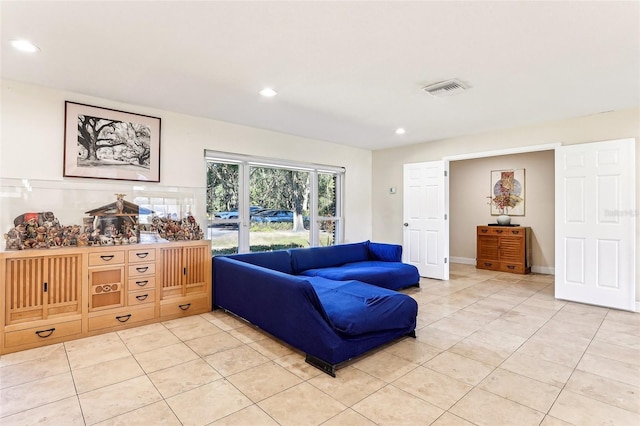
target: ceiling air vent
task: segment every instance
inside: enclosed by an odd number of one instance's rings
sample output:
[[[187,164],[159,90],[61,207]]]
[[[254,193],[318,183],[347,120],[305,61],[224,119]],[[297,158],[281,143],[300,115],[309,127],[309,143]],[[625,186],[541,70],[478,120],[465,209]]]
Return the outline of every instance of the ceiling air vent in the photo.
[[[421,89],[433,96],[439,97],[455,95],[467,89],[467,86],[460,81],[456,79],[448,80],[436,83],[424,87]]]

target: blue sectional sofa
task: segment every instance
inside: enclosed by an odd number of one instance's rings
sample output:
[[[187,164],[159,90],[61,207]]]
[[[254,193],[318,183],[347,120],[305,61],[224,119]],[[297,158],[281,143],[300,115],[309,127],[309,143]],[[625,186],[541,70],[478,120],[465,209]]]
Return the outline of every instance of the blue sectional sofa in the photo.
[[[419,284],[419,276],[416,267],[401,262],[402,247],[397,245],[368,242],[321,247],[213,257],[213,307],[224,309],[246,320],[305,353],[307,362],[333,376],[339,364],[404,335],[415,336],[417,304],[413,298],[394,290]]]

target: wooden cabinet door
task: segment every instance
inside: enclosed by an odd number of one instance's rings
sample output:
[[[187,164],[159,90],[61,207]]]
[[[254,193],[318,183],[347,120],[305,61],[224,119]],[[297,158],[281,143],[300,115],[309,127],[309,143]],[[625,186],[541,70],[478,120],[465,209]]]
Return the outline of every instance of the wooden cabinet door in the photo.
[[[206,293],[207,289],[206,287],[207,279],[206,275],[208,270],[206,262],[211,262],[208,246],[186,246],[188,247],[162,248],[162,298],[175,297],[179,297],[197,293]]]
[[[28,321],[44,319],[69,314],[80,314],[81,310],[80,306],[82,278],[81,277],[82,263],[80,254],[41,257],[8,259],[6,265],[6,325]]]

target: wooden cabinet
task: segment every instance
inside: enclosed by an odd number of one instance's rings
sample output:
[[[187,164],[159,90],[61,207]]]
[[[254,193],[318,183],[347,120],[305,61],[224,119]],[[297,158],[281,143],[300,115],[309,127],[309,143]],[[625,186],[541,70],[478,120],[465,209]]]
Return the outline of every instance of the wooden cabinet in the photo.
[[[524,274],[531,272],[531,263],[530,259],[531,255],[531,228],[527,227],[483,226],[477,226],[477,238],[476,267],[480,269],[485,269]]]
[[[4,297],[4,302],[0,304],[0,354],[21,350],[173,318],[211,311],[211,258],[209,241],[200,240],[119,246],[62,248],[44,250],[0,251],[0,292]]]
[[[211,289],[211,258],[209,246],[203,246],[199,244],[186,244],[181,247],[169,247],[160,249],[162,261],[162,282],[160,308],[160,316],[166,319],[210,311]]]

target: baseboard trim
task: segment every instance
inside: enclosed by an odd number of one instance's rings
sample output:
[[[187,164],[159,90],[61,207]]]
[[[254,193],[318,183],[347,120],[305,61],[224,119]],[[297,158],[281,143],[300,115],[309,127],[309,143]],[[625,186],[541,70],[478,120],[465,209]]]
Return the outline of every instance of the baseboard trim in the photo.
[[[555,275],[555,267],[549,267],[537,266],[533,265],[530,270],[535,273],[549,275]],[[476,259],[474,258],[454,257],[450,257],[450,263],[464,264],[469,265],[476,265]]]

